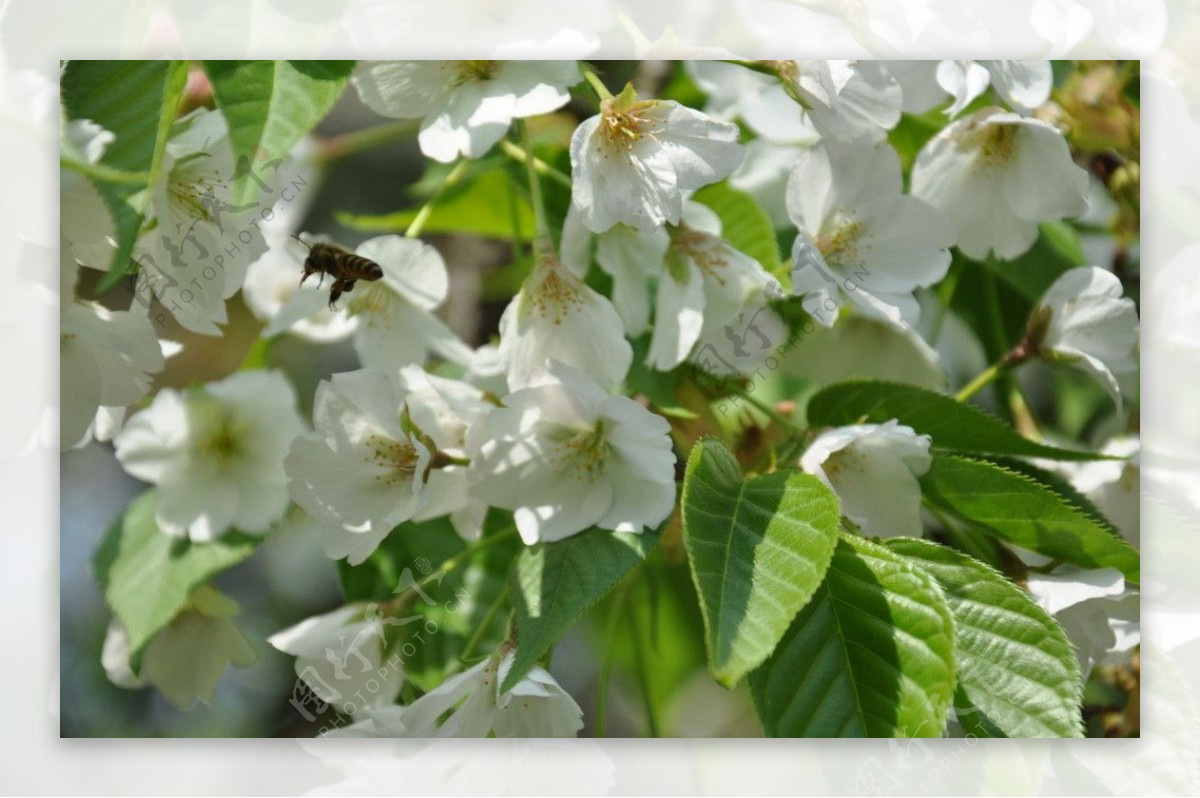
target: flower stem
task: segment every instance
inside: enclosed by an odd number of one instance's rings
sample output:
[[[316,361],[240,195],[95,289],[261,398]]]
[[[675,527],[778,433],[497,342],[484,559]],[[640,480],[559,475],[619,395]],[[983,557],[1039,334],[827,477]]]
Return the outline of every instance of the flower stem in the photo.
[[[572,184],[569,176],[538,157],[532,156],[533,167],[540,176],[549,178],[565,188],[571,188]],[[509,140],[505,139],[500,141],[499,146],[504,154],[523,164],[527,164],[531,157],[525,151]]]
[[[533,151],[532,139],[524,119],[517,120],[517,127],[524,146],[525,162],[531,196],[531,202],[535,218],[536,235],[539,240],[551,241],[550,232],[538,172],[534,164],[535,157]]]
[[[585,64],[581,63],[581,71],[583,76],[597,95],[600,100],[609,99],[613,97],[612,93],[603,83],[592,68]]]
[[[324,140],[320,145],[319,160],[326,165],[341,159],[381,146],[405,139],[417,130],[420,120],[412,119],[383,124],[334,136]]]
[[[769,405],[757,399],[743,389],[734,386],[733,392],[745,400],[751,405],[768,417],[771,421],[797,435],[802,436],[806,434],[805,430],[799,427],[786,417]]]
[[[440,580],[479,553],[514,536],[517,532],[516,525],[511,525],[490,535],[482,537],[457,554],[447,559],[437,568],[415,583],[415,587],[423,589]],[[390,601],[385,607],[393,615],[397,615],[407,607],[418,594],[416,589],[410,588]]]
[[[661,737],[661,731],[654,705],[650,683],[647,650],[650,644],[647,638],[646,631],[639,615],[639,609],[643,607],[652,612],[656,611],[658,604],[652,601],[646,601],[629,607],[629,613],[632,621],[636,667],[643,698],[649,736],[656,738]]]
[[[614,594],[604,628],[603,649],[603,657],[598,679],[593,727],[593,736],[601,738],[606,736],[606,715],[608,690],[613,666],[613,644],[630,582],[626,580]]]
[[[465,645],[458,657],[459,661],[465,663],[474,653],[501,608],[509,597],[509,587],[507,581],[491,606],[488,610],[480,624]]]
[[[60,156],[60,166],[83,175],[103,182],[136,185],[145,185],[151,180],[151,174],[147,172],[129,172],[104,165],[100,163],[91,163]]]
[[[420,209],[404,233],[405,238],[417,238],[420,234],[431,215],[436,205],[441,199],[447,190],[459,182],[471,164],[470,160],[465,158],[459,161]]]
[[[990,366],[978,375],[959,391],[955,396],[956,401],[963,402],[967,401],[977,393],[996,379],[1001,372],[1004,360]]]

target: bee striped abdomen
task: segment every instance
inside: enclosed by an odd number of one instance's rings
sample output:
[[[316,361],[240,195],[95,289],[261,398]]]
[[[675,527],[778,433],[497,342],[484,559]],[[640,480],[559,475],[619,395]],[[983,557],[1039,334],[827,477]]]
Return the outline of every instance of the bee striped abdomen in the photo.
[[[341,276],[355,280],[360,280],[372,281],[380,279],[383,275],[382,269],[378,264],[371,260],[355,254],[344,255],[341,272]]]

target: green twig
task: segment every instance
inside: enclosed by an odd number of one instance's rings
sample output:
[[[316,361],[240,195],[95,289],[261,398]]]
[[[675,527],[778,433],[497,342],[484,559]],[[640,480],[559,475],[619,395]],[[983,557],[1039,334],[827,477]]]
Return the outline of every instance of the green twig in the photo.
[[[531,203],[535,218],[536,235],[538,240],[552,242],[538,172],[533,163],[534,159],[533,144],[524,119],[516,121],[517,127],[524,146],[525,162],[531,197]]]
[[[609,99],[613,97],[612,93],[603,83],[592,68],[587,65],[581,64],[581,71],[583,76],[595,92],[600,100]]]
[[[420,209],[404,233],[405,238],[417,238],[428,221],[436,205],[442,198],[447,190],[459,182],[471,164],[469,159],[465,158],[459,161]]]
[[[457,554],[447,559],[437,568],[415,583],[415,588],[410,588],[382,607],[391,615],[399,615],[412,601],[418,594],[416,588],[424,589],[460,567],[467,561],[479,553],[514,536],[517,532],[515,525],[511,525],[493,534],[482,537]]]
[[[638,606],[630,606],[629,610],[633,629],[636,669],[643,698],[649,736],[656,738],[661,736],[661,730],[654,705],[649,676],[649,667],[647,653],[649,642],[646,638],[644,626],[640,619],[638,610],[643,607],[651,612],[655,612],[657,608],[654,603],[647,601]]]
[[[509,593],[509,586],[506,580],[504,587],[488,610],[480,624],[464,647],[458,658],[463,664],[470,659],[508,597]]]
[[[536,156],[532,156],[533,167],[540,176],[551,179],[560,185],[568,189],[572,187],[571,177]],[[530,155],[511,141],[505,139],[500,141],[499,145],[502,152],[516,161],[523,164],[530,162]]]
[[[406,139],[418,129],[420,119],[409,119],[379,125],[330,137],[322,142],[319,149],[318,159],[326,165],[341,159],[372,149]]]
[[[733,387],[733,392],[765,415],[772,421],[788,430],[796,435],[805,435],[806,431],[795,424],[789,419],[767,404],[755,398],[748,392],[738,387]]]
[[[604,629],[602,660],[598,679],[593,727],[593,736],[601,738],[606,736],[606,715],[608,690],[614,661],[614,641],[626,595],[631,582],[628,578],[614,594]]]
[[[130,172],[107,166],[101,163],[91,163],[60,156],[60,165],[67,169],[103,182],[134,185],[147,185],[152,175],[148,172]]]

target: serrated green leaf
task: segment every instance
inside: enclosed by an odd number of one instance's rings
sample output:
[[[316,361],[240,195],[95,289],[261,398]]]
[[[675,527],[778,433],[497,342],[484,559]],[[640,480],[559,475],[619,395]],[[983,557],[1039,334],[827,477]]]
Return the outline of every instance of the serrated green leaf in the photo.
[[[891,551],[856,536],[841,535],[825,579],[811,601],[796,618],[770,658],[749,677],[758,714],[769,737],[940,737],[955,686],[954,623],[944,596],[932,577]]]
[[[1123,535],[1093,502],[1072,485],[1070,481],[1063,475],[1031,464],[1019,459],[1004,457],[994,457],[989,459],[1003,467],[1030,477],[1063,496],[1071,503],[1087,514],[1114,537],[1124,539]]]
[[[807,415],[810,423],[833,426],[861,423],[860,418],[872,423],[882,423],[892,419],[913,428],[917,433],[931,435],[933,447],[952,451],[1037,457],[1060,460],[1081,460],[1112,459],[1103,454],[1065,449],[1038,443],[1022,436],[998,418],[974,406],[959,402],[951,397],[908,384],[878,381],[848,381],[824,388],[809,400]]]
[[[178,110],[187,76],[187,63],[179,61],[82,61],[68,61],[62,76],[62,99],[67,118],[92,121],[115,135],[99,163],[122,173],[140,173],[150,177],[157,171],[170,130]],[[116,243],[112,262],[99,287],[103,291],[115,284],[131,267],[133,250],[142,226],[145,183],[115,182],[92,179],[113,218]]]
[[[639,563],[658,542],[661,530],[649,531],[641,534],[617,533],[601,529],[593,529],[557,542],[540,544],[524,548],[515,558],[509,571],[509,584],[513,597],[519,644],[511,668],[501,688],[505,692],[512,688],[562,636],[588,608],[602,597]]]
[[[229,134],[235,157],[242,163],[254,163],[256,154],[265,152],[271,159],[285,157],[293,146],[321,120],[340,96],[354,67],[355,61],[205,61],[204,67],[213,87],[214,96],[229,125]],[[236,205],[255,200],[260,189],[248,174],[242,174],[234,188]]]
[[[518,192],[511,191],[507,173],[500,168],[477,175],[460,190],[447,192],[446,196],[433,204],[431,213],[421,229],[426,233],[461,233],[512,241],[515,235],[523,242],[531,241],[535,235],[535,220],[528,200]],[[338,222],[353,230],[371,233],[404,233],[420,211],[418,207],[382,215],[357,214],[339,210],[334,213]]]
[[[782,471],[744,480],[734,455],[716,440],[706,439],[693,446],[683,485],[682,510],[685,549],[700,599],[711,671],[718,682],[730,688],[769,656],[794,617],[809,601],[822,579],[835,546],[840,515],[838,500],[818,479],[797,471]]]
[[[790,278],[789,270],[780,256],[775,231],[769,215],[752,197],[724,183],[716,183],[702,188],[693,195],[693,200],[710,208],[720,218],[722,226],[722,238],[744,254],[758,261],[767,272],[787,283]]]
[[[993,569],[961,553],[925,540],[891,539],[886,544],[930,574],[940,584],[954,618],[958,684],[955,701],[960,720],[974,731],[1013,737],[1082,737],[1082,686],[1077,657],[1062,627],[1023,590]]]
[[[135,499],[108,531],[93,559],[95,573],[108,604],[127,630],[132,661],[136,662],[140,652],[156,633],[166,626],[187,603],[192,591],[216,575],[248,558],[262,541],[263,537],[230,531],[212,542],[200,543],[165,535],[155,521],[156,491],[150,490]]]
[[[1140,582],[1140,555],[1131,545],[1113,534],[1112,530],[1064,496],[1030,477],[994,463],[956,455],[936,455],[928,472],[920,480],[924,496],[935,505],[948,511],[974,527],[983,529],[1008,542],[1051,558],[1056,558],[1083,568],[1117,568],[1132,582]]]

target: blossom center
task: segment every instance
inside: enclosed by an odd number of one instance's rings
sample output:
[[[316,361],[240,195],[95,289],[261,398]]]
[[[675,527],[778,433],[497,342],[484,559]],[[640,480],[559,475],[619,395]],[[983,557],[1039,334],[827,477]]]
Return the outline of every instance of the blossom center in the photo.
[[[458,86],[471,82],[485,82],[491,80],[499,69],[501,62],[493,60],[464,60],[457,62],[453,85]]]
[[[366,444],[370,454],[364,456],[364,461],[371,462],[382,471],[374,476],[374,480],[389,486],[412,483],[420,458],[415,446],[408,440],[397,440],[376,434],[371,436]]]
[[[242,454],[241,435],[232,410],[225,408],[213,408],[204,433],[196,437],[195,450],[198,457],[217,461],[221,466],[227,466]]]
[[[553,449],[553,457],[562,474],[578,480],[593,481],[605,473],[610,447],[604,434],[604,422],[597,422],[595,428],[576,432],[563,438]]]
[[[994,124],[974,123],[967,127],[964,136],[964,142],[975,149],[975,165],[978,170],[988,173],[1002,168],[1014,159],[1019,149],[1020,142],[1018,125],[1001,123]]]
[[[830,267],[837,268],[853,262],[860,262],[859,241],[862,230],[862,222],[855,220],[845,220],[830,229],[820,233],[813,239],[814,243]]]
[[[542,274],[533,282],[529,295],[533,310],[541,316],[553,319],[555,324],[561,324],[573,307],[583,307],[583,298],[579,281],[553,256],[546,256],[538,267]]]
[[[714,280],[721,285],[725,284],[724,270],[728,265],[728,259],[724,255],[719,241],[709,234],[681,225],[672,235],[672,245],[673,253],[688,259],[695,264],[705,278]],[[668,258],[674,277],[681,282],[687,275],[674,273],[683,266],[675,258]]]
[[[176,215],[199,221],[214,221],[214,211],[223,205],[218,198],[218,188],[224,193],[227,183],[218,176],[185,168],[183,164],[190,163],[190,158],[176,163],[167,180],[166,192],[169,203]],[[197,153],[195,157],[208,157],[203,153]]]
[[[601,120],[599,129],[602,139],[613,149],[629,152],[645,136],[654,136],[656,129],[662,125],[662,121],[647,114],[657,103],[653,100],[641,101],[629,101],[624,93],[618,97],[604,99],[601,103]]]

